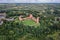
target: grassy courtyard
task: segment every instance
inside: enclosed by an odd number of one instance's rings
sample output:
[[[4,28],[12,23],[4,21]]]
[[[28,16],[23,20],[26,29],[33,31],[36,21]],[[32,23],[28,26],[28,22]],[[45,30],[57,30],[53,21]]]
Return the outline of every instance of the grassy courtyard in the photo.
[[[15,20],[15,22],[21,23],[22,22],[24,25],[29,26],[34,26],[37,27],[35,26],[40,26],[40,23],[36,23],[36,22],[30,19],[25,19],[27,20],[20,21],[17,17]]]
[[[30,19],[25,19],[27,20],[22,21],[24,25],[35,26],[39,26],[41,24],[34,22],[36,21],[34,21]]]

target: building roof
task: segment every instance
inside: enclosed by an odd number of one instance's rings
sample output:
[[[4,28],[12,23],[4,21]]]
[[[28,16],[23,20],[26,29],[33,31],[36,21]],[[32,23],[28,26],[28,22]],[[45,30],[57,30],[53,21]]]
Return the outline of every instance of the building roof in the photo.
[[[14,18],[7,18],[4,20],[10,21],[14,21]]]
[[[6,17],[6,13],[0,13],[0,19],[4,19]]]
[[[0,13],[0,15],[6,15],[6,13]]]
[[[0,21],[0,25],[4,24],[3,23],[3,21]]]

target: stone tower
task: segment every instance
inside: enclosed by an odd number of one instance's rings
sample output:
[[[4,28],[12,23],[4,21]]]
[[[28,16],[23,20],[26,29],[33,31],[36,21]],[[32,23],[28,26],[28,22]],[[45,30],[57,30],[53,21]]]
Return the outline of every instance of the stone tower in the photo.
[[[37,23],[39,23],[39,17],[37,17],[36,22]]]
[[[29,16],[30,19],[34,17],[33,16],[31,13]]]

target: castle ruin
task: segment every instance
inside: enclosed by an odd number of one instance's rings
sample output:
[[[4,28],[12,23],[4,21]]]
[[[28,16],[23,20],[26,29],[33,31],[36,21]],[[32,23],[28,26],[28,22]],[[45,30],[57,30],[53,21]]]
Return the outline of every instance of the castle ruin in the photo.
[[[36,22],[37,23],[39,23],[39,17],[35,18],[31,13],[28,17],[24,18],[21,18],[24,16],[19,16],[19,20],[22,21],[28,19],[30,19]]]

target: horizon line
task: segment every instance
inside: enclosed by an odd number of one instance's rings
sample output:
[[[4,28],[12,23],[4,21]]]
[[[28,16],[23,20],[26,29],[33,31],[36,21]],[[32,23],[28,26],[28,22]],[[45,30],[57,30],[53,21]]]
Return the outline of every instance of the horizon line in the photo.
[[[2,3],[0,3],[0,4],[4,4]],[[8,4],[9,4],[9,3],[8,2]]]

